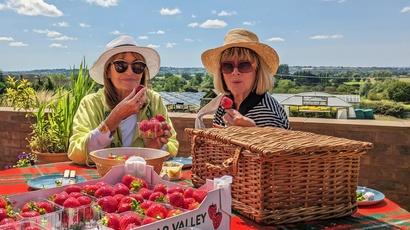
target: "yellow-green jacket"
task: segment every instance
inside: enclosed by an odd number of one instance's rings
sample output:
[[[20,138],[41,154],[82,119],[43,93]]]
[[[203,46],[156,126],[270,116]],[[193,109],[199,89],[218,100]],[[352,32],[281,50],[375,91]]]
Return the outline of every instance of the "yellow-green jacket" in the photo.
[[[98,92],[88,95],[83,98],[75,115],[73,122],[73,134],[70,138],[70,143],[68,153],[69,158],[76,163],[81,164],[87,164],[91,162],[88,156],[87,144],[91,135],[91,131],[98,127],[101,123],[112,112],[105,102],[104,91],[105,90],[101,89]],[[167,110],[159,94],[151,90],[147,90],[147,102],[137,115],[138,121],[149,119],[158,114],[163,114],[171,128],[172,135],[169,139],[167,146],[168,152],[174,157],[177,153],[179,144],[176,138],[176,132],[168,115]],[[135,127],[136,131],[132,141],[132,147],[144,147],[143,141],[139,133],[138,127]],[[113,140],[110,147],[120,147],[122,146],[120,129],[117,129],[113,137]]]

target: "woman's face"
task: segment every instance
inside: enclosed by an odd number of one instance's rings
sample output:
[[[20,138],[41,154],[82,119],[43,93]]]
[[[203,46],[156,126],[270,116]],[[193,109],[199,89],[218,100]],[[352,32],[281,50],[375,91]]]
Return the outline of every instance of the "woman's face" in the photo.
[[[240,95],[247,96],[252,90],[254,86],[256,78],[256,72],[255,65],[252,61],[246,60],[242,60],[237,57],[233,57],[221,62],[221,69],[224,80],[229,91],[234,95]]]
[[[130,64],[136,63],[134,65],[143,69],[144,64],[143,57],[137,53],[127,52],[116,55],[111,59],[111,63],[108,68],[108,78],[110,78],[112,83],[117,91],[122,92],[129,94],[136,87],[141,84],[141,80],[143,75],[143,71],[140,73],[135,73],[132,68]],[[143,63],[137,63],[141,61]],[[125,69],[124,73],[122,71]]]

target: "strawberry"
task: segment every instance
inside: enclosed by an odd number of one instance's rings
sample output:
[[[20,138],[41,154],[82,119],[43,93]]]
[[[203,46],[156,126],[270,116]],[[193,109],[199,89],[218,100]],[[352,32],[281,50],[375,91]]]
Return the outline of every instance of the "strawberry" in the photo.
[[[53,195],[51,198],[52,201],[60,205],[63,205],[64,201],[69,197],[67,193],[64,191],[58,194]]]
[[[123,194],[117,194],[113,196],[117,201],[119,204],[121,200],[121,199],[125,197]]]
[[[100,198],[97,203],[101,208],[101,209],[106,212],[111,213],[115,212],[117,209],[118,203],[116,199],[114,197],[110,196],[107,196]]]
[[[108,184],[102,181],[98,182],[94,185],[98,187],[96,188],[100,188],[108,185]]]
[[[201,190],[197,190],[193,192],[193,198],[199,203],[201,203],[203,201],[207,194],[207,191]]]
[[[137,178],[133,180],[130,185],[130,189],[133,191],[139,191],[140,188],[146,188],[148,187],[146,182],[145,181],[145,180],[138,178]]]
[[[221,101],[221,105],[224,109],[228,109],[232,108],[233,104],[233,103],[232,99],[228,98],[230,97],[224,96]]]
[[[69,195],[69,197],[72,197],[77,198],[81,196],[83,196],[83,194],[79,192],[71,192]]]
[[[174,193],[166,195],[168,196],[169,203],[175,207],[178,207],[183,208],[184,206],[184,195],[183,197],[182,193],[176,192]]]
[[[153,190],[155,192],[160,192],[164,194],[167,194],[167,187],[163,184],[159,184],[155,185],[155,186]]]
[[[137,194],[130,194],[129,197],[133,198],[140,203],[142,203],[144,200],[145,199],[141,196],[143,195]]]
[[[36,211],[29,211],[27,212],[22,212],[21,215],[23,217],[31,218],[32,217],[38,216],[41,214]]]
[[[131,203],[122,202],[124,203],[119,203],[118,207],[117,208],[117,213],[121,213],[127,211],[131,211],[132,209]]]
[[[69,197],[68,199],[64,201],[63,206],[63,207],[68,208],[75,208],[81,206],[81,204],[77,199],[73,197]]]
[[[144,120],[140,122],[139,125],[139,130],[143,132],[147,132],[150,128],[149,125],[149,121],[145,120]]]
[[[156,114],[154,118],[160,122],[164,122],[165,121],[165,117],[161,114],[157,114],[157,116]]]
[[[36,203],[32,201],[25,203],[21,209],[22,212],[37,211],[38,209],[38,207]]]
[[[154,202],[149,200],[144,201],[141,205],[140,205],[142,209],[146,211],[150,206],[154,204]]]
[[[222,218],[222,214],[223,213],[220,212],[216,213],[212,219],[211,219],[213,223],[214,229],[217,229],[219,226],[221,222]]]
[[[107,185],[102,187],[101,187],[98,189],[96,191],[94,195],[94,196],[98,198],[106,196],[112,196],[116,194],[114,194],[114,190],[111,185]]]
[[[38,200],[37,205],[40,210],[42,209],[46,212],[44,213],[49,213],[54,211],[54,207],[53,204],[47,201],[39,201]]]
[[[67,192],[69,194],[73,192],[78,192],[78,193],[82,191],[80,190],[82,190],[80,186],[76,185],[70,185],[65,188],[65,192]]]
[[[193,192],[196,190],[191,187],[187,187],[189,188],[185,189],[184,194],[184,198],[192,198],[193,196]]]
[[[142,225],[146,225],[157,221],[157,219],[150,217],[145,217],[143,221],[142,220]]]
[[[115,230],[119,230],[119,219],[118,215],[114,214],[108,213],[101,219],[101,223],[105,226],[106,226]]]
[[[184,212],[179,209],[171,209],[173,210],[169,210],[167,216],[167,218],[170,217],[176,216],[181,214]]]
[[[96,185],[85,185],[83,188],[83,192],[87,193],[86,194],[94,196],[95,192],[99,187]]]
[[[153,204],[147,209],[146,214],[147,216],[152,217],[158,219],[162,219],[166,218],[166,217],[168,213],[167,209],[162,205],[160,204]]]
[[[137,178],[129,174],[127,174],[123,176],[121,182],[129,188],[130,188],[130,185],[132,181],[136,179]]]
[[[138,194],[139,194],[145,199],[149,199],[149,196],[154,192],[146,188],[142,188],[140,189]]]
[[[170,125],[169,125],[165,122],[161,122],[161,127],[163,131],[164,129],[164,134],[166,130],[170,130],[171,129]]]
[[[138,87],[136,89],[136,93],[137,93],[142,89],[145,87],[142,85],[138,85]]]
[[[119,194],[128,195],[129,193],[129,189],[125,184],[121,183],[118,183],[114,185],[113,189],[115,194]]]
[[[181,187],[177,186],[176,187],[168,188],[167,191],[168,194],[171,194],[175,192],[178,192],[183,194],[184,192],[184,191]]]
[[[0,220],[0,226],[3,225],[8,224],[15,223],[15,220],[11,218],[7,217],[1,220],[1,219],[0,217],[1,222]],[[1,226],[0,229],[2,229]],[[5,229],[7,229],[6,227]]]
[[[42,230],[38,227],[36,226],[27,226],[29,227],[25,227],[24,230]]]
[[[8,205],[8,200],[7,202],[6,198],[0,197],[0,208],[6,208]]]
[[[82,195],[83,196],[78,197],[77,199],[81,205],[87,205],[91,203],[92,201],[92,199],[90,197]]]
[[[150,195],[149,200],[154,201],[160,202],[164,202],[166,199],[165,195],[161,192],[154,192]]]
[[[128,225],[125,229],[126,230],[132,230],[138,227],[139,226],[141,225],[137,225],[134,223],[132,223]]]
[[[8,218],[7,210],[4,208],[0,208],[0,221],[1,221],[6,218]]]
[[[199,203],[193,198],[185,198],[184,201],[184,208],[189,210],[196,209],[198,206],[199,208]]]
[[[208,208],[208,214],[211,219],[213,219],[215,215],[217,212],[217,205],[215,204],[211,204]]]
[[[123,230],[127,229],[128,225],[133,224],[137,225],[135,226],[140,226],[142,221],[141,222],[141,218],[136,214],[131,212],[132,213],[128,213],[120,217],[119,225],[121,230]]]

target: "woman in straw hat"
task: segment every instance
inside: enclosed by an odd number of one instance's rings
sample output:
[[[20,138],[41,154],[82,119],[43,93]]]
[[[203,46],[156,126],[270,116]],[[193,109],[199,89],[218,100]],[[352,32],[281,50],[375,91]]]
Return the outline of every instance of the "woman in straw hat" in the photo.
[[[175,131],[166,109],[159,94],[146,88],[149,79],[153,78],[159,71],[160,65],[160,56],[154,49],[138,46],[133,38],[129,36],[120,36],[107,44],[105,50],[90,69],[90,76],[98,83],[105,86],[97,92],[84,97],[75,115],[73,123],[73,134],[70,139],[68,155],[70,159],[77,163],[88,164],[88,153],[94,150],[110,147],[132,146],[154,148],[167,150],[171,155],[175,156],[178,148]],[[148,137],[140,133],[138,127],[138,122],[152,118],[161,113],[169,126],[169,131],[165,131],[161,136]]]
[[[273,87],[273,76],[277,71],[279,63],[279,58],[275,50],[266,44],[260,43],[256,34],[244,29],[233,29],[226,34],[223,45],[213,49],[206,50],[201,56],[202,62],[206,69],[213,77],[215,89],[221,93],[217,98],[212,101],[199,112],[195,127],[204,127],[201,118],[203,114],[211,112],[214,113],[213,125],[217,127],[229,125],[240,126],[268,126],[279,127],[288,129],[290,128],[287,116],[283,108],[267,91]],[[230,109],[225,109],[220,103],[222,96],[228,96],[233,102],[233,107]]]

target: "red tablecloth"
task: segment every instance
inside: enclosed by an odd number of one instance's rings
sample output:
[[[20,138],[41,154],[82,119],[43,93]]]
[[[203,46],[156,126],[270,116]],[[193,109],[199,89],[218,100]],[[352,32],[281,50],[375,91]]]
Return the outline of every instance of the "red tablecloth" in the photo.
[[[410,229],[410,213],[403,209],[393,202],[386,198],[383,202],[373,206],[361,207],[353,216],[349,217],[319,221],[276,226],[264,226],[258,225],[254,222],[248,219],[238,215],[233,215],[231,221],[231,229],[320,229]],[[12,194],[29,191],[26,181],[31,178],[43,175],[61,173],[66,169],[76,170],[78,175],[85,177],[87,179],[95,179],[100,177],[94,168],[88,168],[76,165],[69,162],[49,164],[35,166],[26,168],[17,168],[0,171],[0,195],[7,194]],[[187,170],[183,176],[188,179],[191,174]],[[189,179],[181,182],[182,183],[189,183]]]

